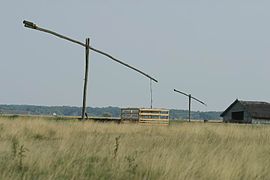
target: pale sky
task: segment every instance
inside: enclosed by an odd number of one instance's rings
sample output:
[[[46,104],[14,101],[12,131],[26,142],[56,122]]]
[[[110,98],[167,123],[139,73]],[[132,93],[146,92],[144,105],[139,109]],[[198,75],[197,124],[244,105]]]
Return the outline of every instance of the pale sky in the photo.
[[[157,79],[159,83],[153,83],[153,107],[188,109],[188,99],[184,96],[173,92],[174,88],[189,93],[207,103],[207,108],[195,102],[192,103],[193,110],[209,111],[214,110],[223,110],[237,98],[243,100],[270,101],[270,85],[269,81],[270,53],[270,1],[258,0],[147,0],[91,0],[63,1],[48,0],[44,1],[34,0],[17,1],[13,0],[2,0],[0,8],[1,29],[0,38],[0,81],[1,85],[0,104],[64,105],[75,106],[82,106],[82,92],[84,73],[84,48],[50,35],[23,27],[22,20],[30,20],[40,26],[84,42],[88,36],[91,40],[91,46],[107,52],[127,63],[136,67]],[[117,106],[122,107],[150,107],[150,98],[149,79],[101,55],[91,52],[90,57],[90,68],[87,105],[93,107]]]

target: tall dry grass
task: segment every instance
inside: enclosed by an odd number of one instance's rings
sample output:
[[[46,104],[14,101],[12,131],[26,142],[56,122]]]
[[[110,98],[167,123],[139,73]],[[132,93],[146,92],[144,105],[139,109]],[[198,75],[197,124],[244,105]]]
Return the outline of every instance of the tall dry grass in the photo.
[[[268,179],[270,175],[270,126],[241,125],[201,123],[179,123],[168,127],[144,126],[133,124],[122,124],[48,120],[35,118],[15,118],[0,117],[0,179],[208,179]]]

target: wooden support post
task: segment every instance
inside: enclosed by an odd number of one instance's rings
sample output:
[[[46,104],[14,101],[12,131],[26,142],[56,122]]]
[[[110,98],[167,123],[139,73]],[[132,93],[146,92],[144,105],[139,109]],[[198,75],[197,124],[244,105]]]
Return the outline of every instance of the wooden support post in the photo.
[[[153,100],[152,87],[152,80],[150,78],[150,108],[152,109]]]
[[[191,94],[189,94],[188,98],[189,96],[189,123],[191,120]]]
[[[188,97],[189,99],[189,116],[188,114],[189,118],[189,123],[191,120],[191,99],[193,99],[197,101],[206,106],[206,104],[200,100],[196,98],[191,96],[191,94],[187,94],[183,92],[179,91],[175,89],[174,90],[174,91],[184,95]]]
[[[82,113],[81,117],[82,115],[82,120],[86,119],[85,118],[86,110],[86,106],[87,90],[88,75],[89,59],[89,53],[90,39],[88,38],[86,39],[85,54],[85,76],[84,81],[83,96],[83,102]]]

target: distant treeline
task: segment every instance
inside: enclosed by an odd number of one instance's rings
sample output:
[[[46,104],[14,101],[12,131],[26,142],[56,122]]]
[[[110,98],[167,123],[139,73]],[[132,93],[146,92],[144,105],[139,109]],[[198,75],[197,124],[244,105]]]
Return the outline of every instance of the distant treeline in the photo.
[[[81,114],[81,109],[80,107],[68,106],[45,106],[23,105],[0,105],[0,114],[7,114],[40,115],[51,115],[55,114],[59,116],[80,116]],[[89,107],[87,108],[88,116],[97,116],[102,117],[100,116],[113,117],[120,117],[121,109],[122,108],[116,107],[109,107],[95,108]],[[215,120],[220,119],[220,116],[221,112],[211,111],[207,112],[193,111],[191,113],[191,118],[194,119],[211,120]],[[187,110],[183,110],[171,109],[170,112],[170,119],[176,120],[187,119],[188,117],[188,112]]]

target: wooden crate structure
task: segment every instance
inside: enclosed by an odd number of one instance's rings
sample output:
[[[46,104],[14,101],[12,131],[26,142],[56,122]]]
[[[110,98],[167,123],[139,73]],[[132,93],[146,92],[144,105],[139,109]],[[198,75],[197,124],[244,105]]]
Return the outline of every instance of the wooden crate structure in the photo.
[[[150,125],[169,125],[169,110],[163,109],[157,109],[139,108],[123,108],[125,109],[121,109],[121,121],[124,122],[133,122],[141,124]]]

